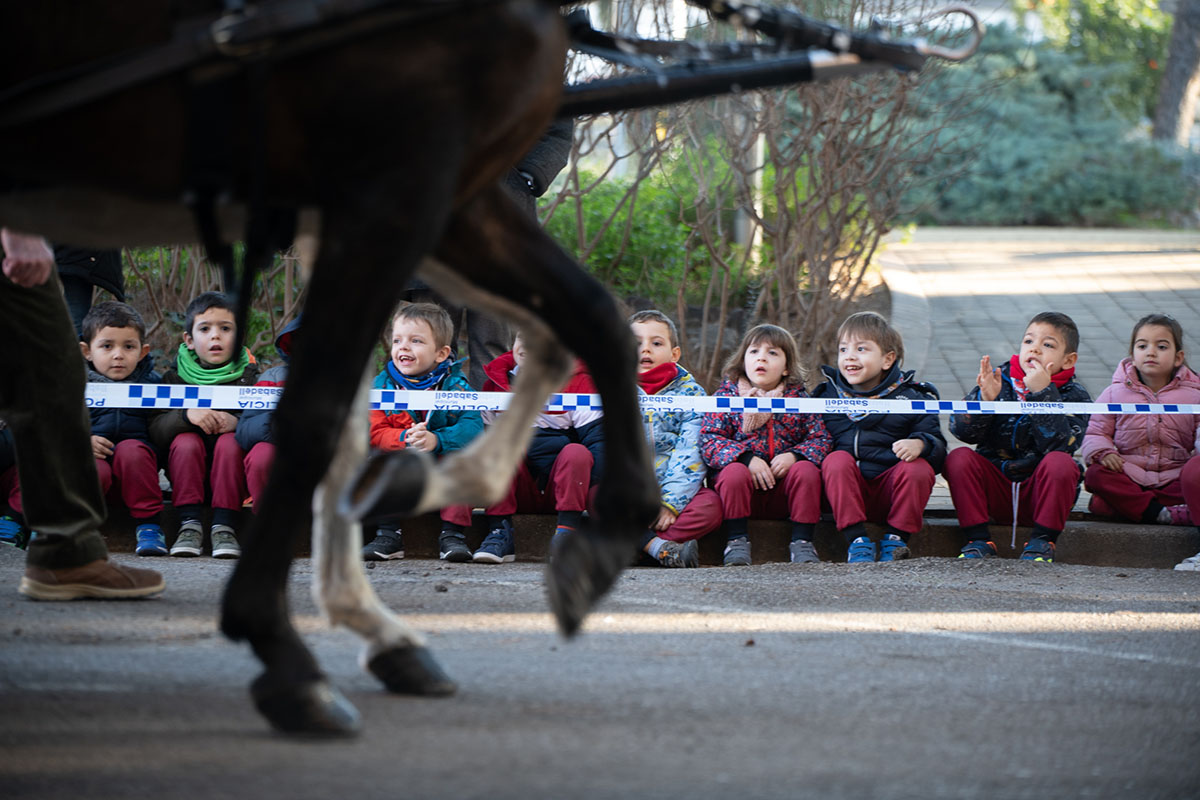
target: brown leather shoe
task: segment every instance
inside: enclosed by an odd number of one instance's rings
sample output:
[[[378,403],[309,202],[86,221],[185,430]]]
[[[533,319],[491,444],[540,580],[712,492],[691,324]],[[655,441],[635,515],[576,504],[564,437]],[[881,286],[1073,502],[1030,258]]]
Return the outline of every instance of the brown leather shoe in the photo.
[[[160,573],[151,570],[127,567],[110,560],[101,559],[79,567],[51,569],[28,565],[19,587],[19,592],[34,600],[57,601],[85,598],[119,599],[140,598],[156,594],[165,590],[165,583]]]

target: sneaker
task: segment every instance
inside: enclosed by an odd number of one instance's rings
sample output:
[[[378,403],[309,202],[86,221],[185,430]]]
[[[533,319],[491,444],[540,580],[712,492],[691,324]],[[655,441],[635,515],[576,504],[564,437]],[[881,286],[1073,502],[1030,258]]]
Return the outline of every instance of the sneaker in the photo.
[[[377,529],[375,538],[362,549],[362,557],[364,561],[398,560],[404,558],[404,552],[401,532],[397,530],[391,530],[384,528]]]
[[[450,562],[461,563],[471,561],[472,555],[466,543],[465,535],[460,532],[442,531],[439,537],[439,544],[440,558]]]
[[[26,548],[30,539],[29,530],[15,518],[8,514],[0,516],[0,543],[7,544],[22,549]]]
[[[979,559],[996,556],[998,552],[995,545],[992,541],[976,540],[971,540],[962,549],[958,558],[963,559]]]
[[[1179,571],[1200,571],[1200,553],[1196,554],[1196,555],[1186,558],[1174,567],[1174,570]]]
[[[723,566],[748,566],[752,564],[751,555],[751,545],[747,538],[742,537],[729,540],[724,552]]]
[[[27,566],[19,586],[20,593],[35,600],[56,601],[91,598],[123,599],[145,597],[162,592],[165,588],[165,583],[160,573],[150,570],[127,567],[110,560],[101,559],[79,567],[56,569]]]
[[[168,550],[162,529],[158,524],[150,523],[145,523],[137,526],[135,531],[136,541],[135,553],[139,556],[164,556],[168,554]]]
[[[201,555],[203,534],[201,525],[199,520],[190,519],[181,522],[177,537],[169,552],[171,556],[180,557],[195,557]]]
[[[902,538],[894,534],[885,534],[879,543],[879,556],[878,560],[881,562],[888,562],[911,558],[911,553],[907,545]]]
[[[241,548],[235,536],[234,529],[224,525],[214,525],[210,532],[213,558],[232,559],[239,558],[241,554]]]
[[[1165,507],[1165,510],[1169,516],[1169,522],[1166,524],[1175,525],[1192,525],[1193,523],[1188,506],[1184,504]]]
[[[680,568],[695,568],[699,566],[699,545],[694,539],[686,542],[667,541],[662,547],[655,558],[663,567]]]
[[[795,564],[804,563],[819,563],[820,559],[812,542],[805,540],[797,540],[790,542],[789,546],[790,554],[790,562]]]
[[[515,560],[515,551],[512,524],[510,520],[505,519],[492,528],[474,554],[473,561],[477,563],[507,563]]]
[[[859,537],[849,544],[847,563],[874,563],[876,560],[876,547],[874,542],[865,537]]]
[[[1035,537],[1025,544],[1023,551],[1020,556],[1020,560],[1050,563],[1054,561],[1055,548],[1055,544],[1046,539],[1039,537]]]

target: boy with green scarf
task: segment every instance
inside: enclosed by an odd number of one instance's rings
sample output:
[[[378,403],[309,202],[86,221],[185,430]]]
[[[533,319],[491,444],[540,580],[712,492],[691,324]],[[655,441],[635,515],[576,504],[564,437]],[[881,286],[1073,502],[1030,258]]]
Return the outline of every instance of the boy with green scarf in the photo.
[[[172,483],[174,505],[179,515],[179,533],[169,553],[173,556],[192,557],[201,555],[203,536],[201,510],[204,502],[206,476],[211,486],[213,514],[210,534],[213,558],[238,558],[240,554],[234,524],[247,496],[245,457],[234,436],[239,412],[197,408],[164,411],[150,422],[151,440],[160,451],[168,451],[167,471]],[[248,348],[235,354],[233,349],[236,333],[234,306],[224,294],[207,291],[190,302],[185,313],[186,327],[176,365],[163,376],[163,383],[203,385],[255,385],[259,368]]]

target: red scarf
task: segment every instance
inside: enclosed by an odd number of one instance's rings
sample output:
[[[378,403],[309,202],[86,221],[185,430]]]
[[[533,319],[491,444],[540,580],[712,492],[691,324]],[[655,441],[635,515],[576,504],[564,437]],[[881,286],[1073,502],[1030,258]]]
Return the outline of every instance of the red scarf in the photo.
[[[1024,384],[1025,373],[1020,364],[1019,355],[1013,355],[1010,360],[1010,376],[1014,386],[1020,398],[1024,399],[1028,392]],[[1051,383],[1060,389],[1073,378],[1075,371],[1074,367],[1064,369],[1051,375]]]
[[[653,395],[658,393],[676,378],[678,373],[678,368],[676,362],[666,362],[637,375],[637,382],[647,394]]]

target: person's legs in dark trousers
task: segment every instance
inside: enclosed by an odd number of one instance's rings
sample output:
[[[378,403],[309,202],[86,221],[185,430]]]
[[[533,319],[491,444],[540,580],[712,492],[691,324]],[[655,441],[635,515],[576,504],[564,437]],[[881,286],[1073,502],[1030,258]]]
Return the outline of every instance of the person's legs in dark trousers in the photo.
[[[94,287],[90,281],[81,277],[69,275],[59,275],[63,288],[63,293],[68,309],[69,315],[74,326],[77,338],[82,335],[82,323],[83,319],[92,306]]]

